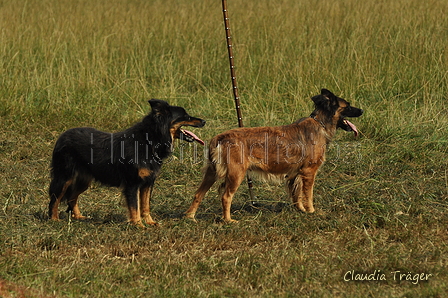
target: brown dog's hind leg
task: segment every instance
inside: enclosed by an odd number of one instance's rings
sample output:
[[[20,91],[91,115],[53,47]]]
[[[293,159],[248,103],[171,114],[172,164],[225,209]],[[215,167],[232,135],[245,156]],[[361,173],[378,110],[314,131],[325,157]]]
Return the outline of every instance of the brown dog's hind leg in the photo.
[[[303,186],[302,184],[303,196],[303,203],[304,211],[309,213],[313,213],[315,210],[313,204],[313,190],[315,179],[317,173],[318,167],[309,167],[311,168],[304,169],[303,172],[302,180]]]
[[[295,176],[297,177],[293,177],[287,181],[287,185],[290,196],[292,200],[292,203],[300,210],[304,212],[306,212],[305,208],[303,204],[303,194],[302,187],[303,189],[302,176],[300,175]]]
[[[213,185],[217,180],[216,169],[215,171],[214,165],[210,164],[209,164],[204,174],[203,180],[201,184],[196,192],[192,203],[189,208],[185,213],[186,214],[185,218],[189,218],[194,220],[196,212],[202,200],[207,192]]]
[[[225,222],[238,222],[232,219],[230,214],[231,208],[232,199],[238,188],[244,179],[246,171],[237,168],[232,171],[231,170],[232,167],[229,167],[227,175],[225,179],[225,186],[222,196],[223,218]]]

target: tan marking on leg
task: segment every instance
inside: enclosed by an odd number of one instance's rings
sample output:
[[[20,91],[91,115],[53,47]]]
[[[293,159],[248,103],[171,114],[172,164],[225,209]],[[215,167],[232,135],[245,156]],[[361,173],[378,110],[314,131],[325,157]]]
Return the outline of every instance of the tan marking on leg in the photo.
[[[87,189],[89,185],[88,183],[86,186],[76,190],[76,191],[69,200],[68,203],[68,204],[71,208],[72,212],[72,218],[75,219],[82,220],[88,218],[81,214],[78,204],[78,198],[80,194],[87,190]]]
[[[158,223],[154,221],[150,214],[150,202],[152,190],[152,187],[142,187],[139,192],[140,204],[140,208],[142,221],[149,225],[158,225]]]
[[[129,211],[129,222],[133,225],[140,227],[144,227],[141,220],[140,215],[137,209],[130,207],[128,207]]]
[[[59,220],[59,215],[58,208],[60,203],[66,192],[68,187],[73,183],[73,179],[69,179],[64,185],[62,190],[60,194],[57,198],[52,207],[51,218],[53,220]],[[51,194],[54,195],[56,194]]]

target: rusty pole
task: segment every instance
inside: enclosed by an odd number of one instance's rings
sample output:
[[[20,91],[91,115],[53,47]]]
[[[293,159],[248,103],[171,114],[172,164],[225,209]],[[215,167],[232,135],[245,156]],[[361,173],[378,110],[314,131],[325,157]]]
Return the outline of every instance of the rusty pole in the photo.
[[[230,70],[232,85],[233,92],[239,127],[243,127],[243,121],[240,106],[240,99],[238,94],[238,90],[235,71],[233,51],[233,47],[230,30],[229,20],[227,6],[227,0],[222,0],[222,5],[226,35],[226,39],[229,59],[230,65]],[[250,198],[253,202],[254,198],[252,190],[253,184],[251,178],[247,173],[247,179],[249,191]]]

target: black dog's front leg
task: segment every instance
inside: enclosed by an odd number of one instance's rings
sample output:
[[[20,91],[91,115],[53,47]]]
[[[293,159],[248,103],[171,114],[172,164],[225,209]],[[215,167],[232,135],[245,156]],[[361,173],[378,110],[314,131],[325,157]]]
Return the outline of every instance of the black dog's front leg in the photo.
[[[141,221],[141,217],[139,207],[138,195],[139,187],[138,185],[134,185],[130,186],[126,186],[123,191],[123,193],[126,199],[126,202],[129,212],[130,223],[137,226],[142,226],[143,228],[143,225]]]
[[[141,217],[143,222],[149,225],[159,225],[153,219],[150,214],[150,202],[152,194],[153,187],[153,183],[150,185],[145,185],[141,187],[139,192],[140,200],[140,205]]]

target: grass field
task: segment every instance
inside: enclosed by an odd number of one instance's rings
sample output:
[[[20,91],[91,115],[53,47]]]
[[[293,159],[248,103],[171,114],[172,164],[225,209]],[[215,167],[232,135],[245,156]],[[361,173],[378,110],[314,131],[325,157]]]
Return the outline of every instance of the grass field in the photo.
[[[200,207],[197,224],[182,218],[201,179],[202,148],[178,143],[174,157],[167,161],[156,184],[152,214],[162,225],[158,228],[140,229],[127,225],[127,212],[119,190],[93,185],[80,199],[80,208],[92,220],[51,222],[47,220],[49,165],[52,148],[59,134],[70,127],[91,126],[108,131],[118,131],[138,121],[149,111],[148,98],[160,98],[185,107],[190,114],[208,120],[205,128],[194,131],[205,140],[237,124],[231,90],[220,1],[68,0],[22,1],[2,0],[0,8],[0,297],[446,297],[448,290],[448,100],[448,5],[442,0],[412,0],[380,1],[228,0],[244,121],[246,126],[288,124],[312,112],[311,97],[325,87],[366,111],[363,116],[353,121],[361,131],[360,138],[339,130],[316,181],[315,198],[316,214],[304,214],[291,207],[283,186],[255,183],[256,203],[250,203],[246,185],[242,185],[234,200],[232,217],[239,220],[238,224],[220,224],[221,205],[215,187]]]

